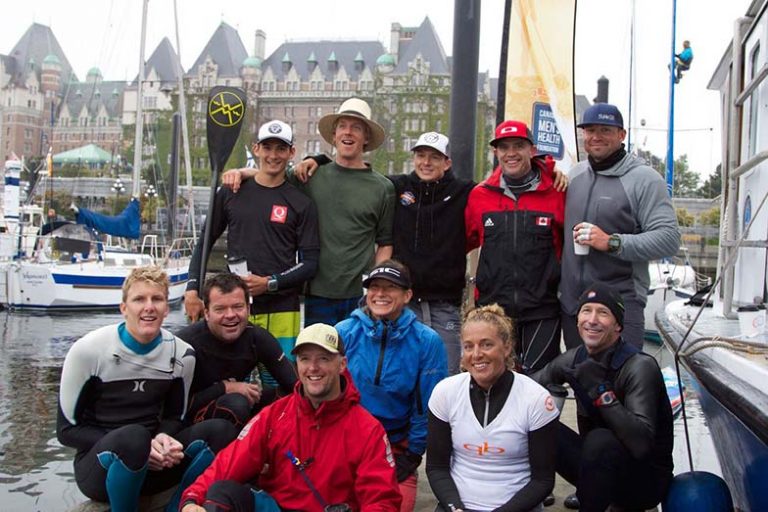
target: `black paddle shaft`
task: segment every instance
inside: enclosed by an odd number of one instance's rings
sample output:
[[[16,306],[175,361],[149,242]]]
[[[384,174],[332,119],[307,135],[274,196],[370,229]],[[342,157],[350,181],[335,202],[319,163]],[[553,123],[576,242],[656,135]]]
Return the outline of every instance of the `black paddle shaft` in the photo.
[[[201,292],[205,281],[209,251],[212,216],[215,206],[216,192],[221,172],[232,151],[237,140],[242,126],[246,108],[246,95],[241,89],[232,87],[216,86],[209,92],[207,114],[207,136],[209,155],[212,170],[208,212],[203,233],[203,242],[200,265],[199,288]]]

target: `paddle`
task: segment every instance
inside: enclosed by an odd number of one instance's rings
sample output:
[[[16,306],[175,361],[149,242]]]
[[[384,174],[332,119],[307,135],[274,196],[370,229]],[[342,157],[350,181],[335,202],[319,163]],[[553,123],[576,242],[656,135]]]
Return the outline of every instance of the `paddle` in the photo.
[[[209,92],[207,115],[207,140],[212,172],[208,212],[206,219],[201,256],[199,280],[199,288],[201,292],[205,281],[207,263],[209,255],[210,234],[217,188],[220,174],[234,147],[242,126],[246,108],[246,98],[243,90],[232,87],[216,86]]]

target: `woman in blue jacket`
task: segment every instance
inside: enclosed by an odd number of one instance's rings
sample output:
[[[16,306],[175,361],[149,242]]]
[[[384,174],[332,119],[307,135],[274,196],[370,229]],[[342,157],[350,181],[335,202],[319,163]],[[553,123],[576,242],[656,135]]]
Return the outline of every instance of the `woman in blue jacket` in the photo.
[[[414,510],[416,492],[416,472],[426,448],[427,420],[427,405],[433,389],[438,382],[447,376],[447,357],[442,341],[435,331],[418,321],[415,314],[406,306],[412,296],[410,273],[403,264],[395,260],[387,260],[377,265],[362,284],[368,289],[364,306],[355,310],[349,318],[337,324],[336,328],[346,347],[349,370],[360,393],[362,405],[382,423],[386,431],[394,453],[398,480],[403,498],[402,512]]]

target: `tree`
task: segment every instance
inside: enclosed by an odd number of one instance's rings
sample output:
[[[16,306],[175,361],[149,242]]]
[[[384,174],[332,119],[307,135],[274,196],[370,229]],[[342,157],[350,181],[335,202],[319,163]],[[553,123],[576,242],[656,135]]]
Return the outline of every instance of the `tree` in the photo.
[[[709,198],[714,198],[721,194],[722,178],[722,165],[719,163],[714,173],[709,176],[698,190],[696,194],[700,197]]]
[[[674,175],[673,196],[678,197],[698,197],[698,190],[699,174],[689,169],[688,157],[684,154],[674,161]],[[642,157],[648,164],[659,172],[662,177],[666,177],[666,165],[664,161],[649,151],[638,150],[638,156]]]
[[[677,208],[676,211],[678,223],[679,227],[689,227],[693,226],[695,219],[693,215],[688,212],[685,208]]]
[[[720,223],[720,219],[721,213],[719,206],[715,206],[709,210],[702,212],[699,216],[699,220],[702,225],[719,227]]]

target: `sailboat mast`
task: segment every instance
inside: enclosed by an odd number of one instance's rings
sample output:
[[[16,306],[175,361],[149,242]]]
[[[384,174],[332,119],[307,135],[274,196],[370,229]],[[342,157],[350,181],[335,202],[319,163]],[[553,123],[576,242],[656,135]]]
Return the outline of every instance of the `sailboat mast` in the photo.
[[[177,60],[177,71],[179,79],[179,110],[181,118],[183,150],[184,152],[185,172],[188,194],[187,199],[193,239],[197,242],[197,234],[196,230],[193,187],[191,165],[188,129],[186,114],[186,108],[184,86],[184,74],[181,62],[181,53],[179,29],[177,4],[176,0],[174,0],[174,16],[176,40]]]
[[[674,111],[676,66],[675,57],[676,16],[676,6],[677,0],[672,0],[672,23],[671,46],[669,85],[669,109],[668,132],[668,139],[666,161],[666,178],[668,193],[672,197],[674,181]]]
[[[140,197],[140,187],[141,167],[143,148],[143,87],[145,72],[145,47],[148,4],[149,0],[143,0],[140,51],[139,72],[137,82],[137,95],[135,136],[134,147],[134,153],[132,189],[132,196],[137,198]]]

